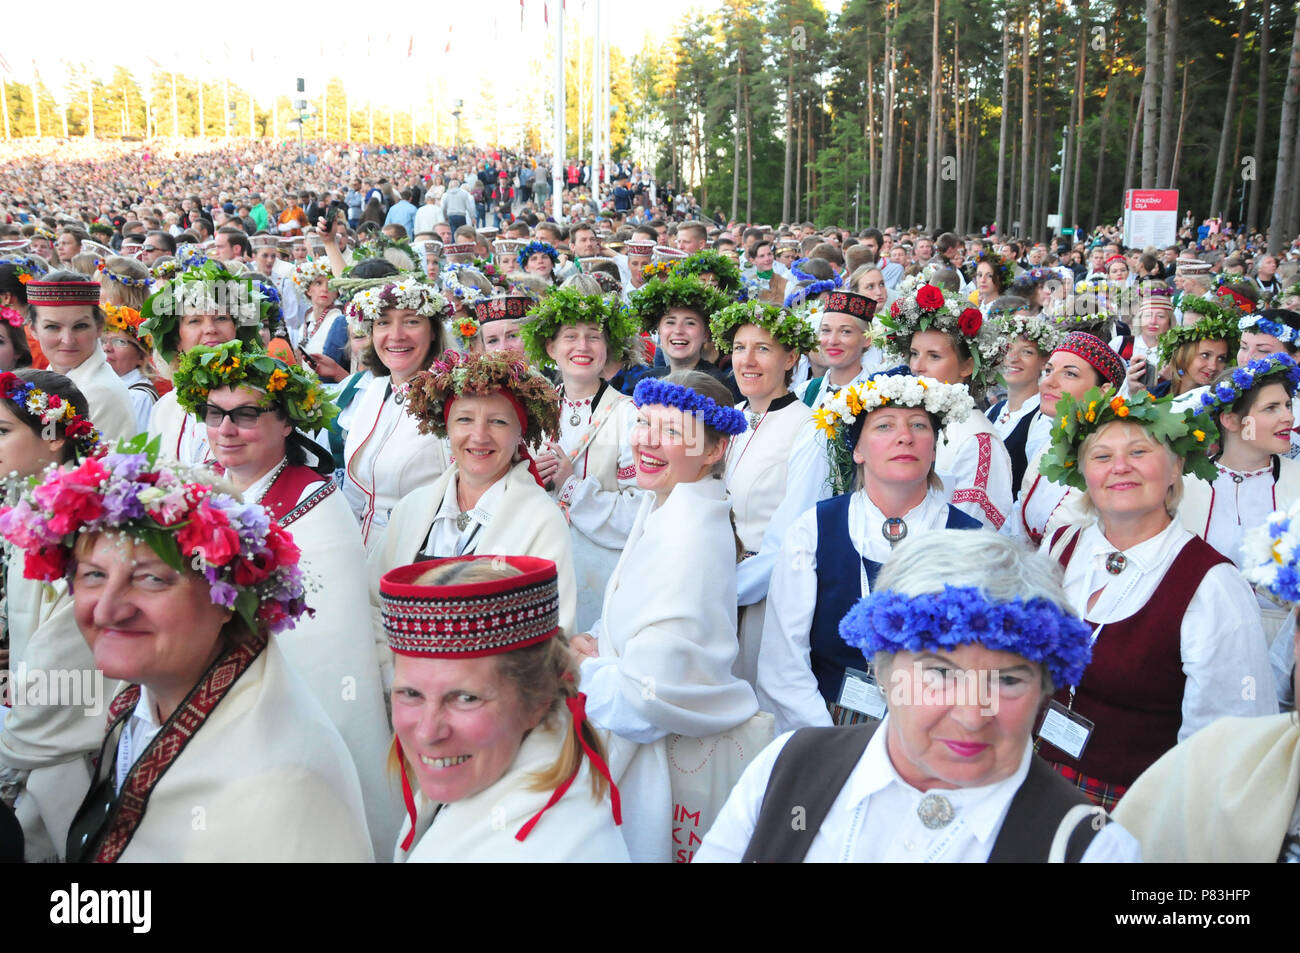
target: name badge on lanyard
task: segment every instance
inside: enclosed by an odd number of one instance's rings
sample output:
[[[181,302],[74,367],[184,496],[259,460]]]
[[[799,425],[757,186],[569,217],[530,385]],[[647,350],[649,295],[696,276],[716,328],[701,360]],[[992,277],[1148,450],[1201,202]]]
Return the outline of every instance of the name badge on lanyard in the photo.
[[[1046,741],[1067,754],[1076,761],[1080,759],[1087,745],[1095,724],[1054,699],[1050,701],[1038,733],[1039,738]]]
[[[850,668],[846,668],[837,703],[841,707],[864,715],[872,719],[882,719],[887,707],[884,695],[873,674]]]

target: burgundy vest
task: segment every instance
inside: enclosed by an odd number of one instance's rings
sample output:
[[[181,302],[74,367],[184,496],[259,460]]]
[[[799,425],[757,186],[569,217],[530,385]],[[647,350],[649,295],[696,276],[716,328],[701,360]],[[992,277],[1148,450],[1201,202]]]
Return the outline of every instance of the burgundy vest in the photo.
[[[1043,740],[1040,752],[1047,760],[1060,762],[1084,774],[1112,785],[1128,786],[1157,759],[1175,746],[1181,722],[1185,680],[1181,656],[1181,625],[1189,604],[1208,570],[1229,561],[1198,536],[1193,536],[1177,555],[1146,604],[1128,618],[1105,625],[1093,647],[1093,658],[1077,688],[1073,709],[1095,725],[1082,758],[1077,760]],[[1068,566],[1078,540],[1077,534],[1058,557],[1062,567]],[[1054,697],[1063,705],[1069,705],[1069,686],[1061,686]],[[1053,537],[1055,544],[1064,528]]]

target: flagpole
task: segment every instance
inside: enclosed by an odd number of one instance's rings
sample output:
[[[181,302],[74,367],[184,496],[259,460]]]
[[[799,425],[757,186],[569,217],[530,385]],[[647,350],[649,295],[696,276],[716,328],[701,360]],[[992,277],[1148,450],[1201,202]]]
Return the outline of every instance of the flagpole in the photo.
[[[172,100],[173,137],[179,138],[178,106],[176,76],[174,69],[171,74]]]
[[[560,0],[560,5],[554,20],[553,34],[554,54],[554,143],[552,163],[552,179],[553,217],[558,224],[565,221],[563,206],[564,163],[566,144],[565,121],[565,84],[564,31],[563,27],[564,13],[563,0]]]
[[[3,112],[4,122],[4,133],[6,142],[11,139],[10,124],[10,120],[7,102],[7,82],[2,78],[0,78],[0,108]]]
[[[42,134],[41,127],[41,112],[39,100],[39,74],[35,67],[35,62],[34,67],[32,90],[35,122],[35,132],[36,138],[40,139]]]

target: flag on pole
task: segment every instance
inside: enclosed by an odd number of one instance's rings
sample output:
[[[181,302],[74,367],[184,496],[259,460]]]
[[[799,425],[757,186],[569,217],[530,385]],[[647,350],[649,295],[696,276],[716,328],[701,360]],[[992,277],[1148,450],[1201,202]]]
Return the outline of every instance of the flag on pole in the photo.
[[[549,27],[549,3],[544,2],[543,6],[544,12],[544,22],[547,27]]]
[[[444,54],[449,54],[451,46],[453,28],[454,24],[449,24],[446,44]]]
[[[2,68],[6,74],[13,75],[13,71],[8,62],[3,55],[0,55],[0,68]]]
[[[408,50],[407,55],[409,59],[413,55],[413,34],[409,37],[408,46]]]
[[[525,13],[525,0],[520,0],[521,27],[521,31],[524,27]]]

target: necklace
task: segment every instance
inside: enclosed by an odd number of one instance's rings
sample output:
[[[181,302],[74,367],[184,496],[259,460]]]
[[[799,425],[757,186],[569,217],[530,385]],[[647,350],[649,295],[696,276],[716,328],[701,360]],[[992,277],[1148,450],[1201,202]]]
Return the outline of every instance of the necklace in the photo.
[[[917,814],[923,825],[930,830],[938,830],[948,825],[955,818],[955,811],[951,802],[941,794],[929,793],[917,805]]]
[[[264,486],[253,502],[260,505],[280,474],[287,467],[287,458],[285,458],[274,468]]]
[[[571,411],[568,421],[571,426],[577,427],[582,423],[581,408],[586,407],[587,409],[588,420],[590,420],[592,397],[577,401],[571,401],[566,397],[563,402]]]

